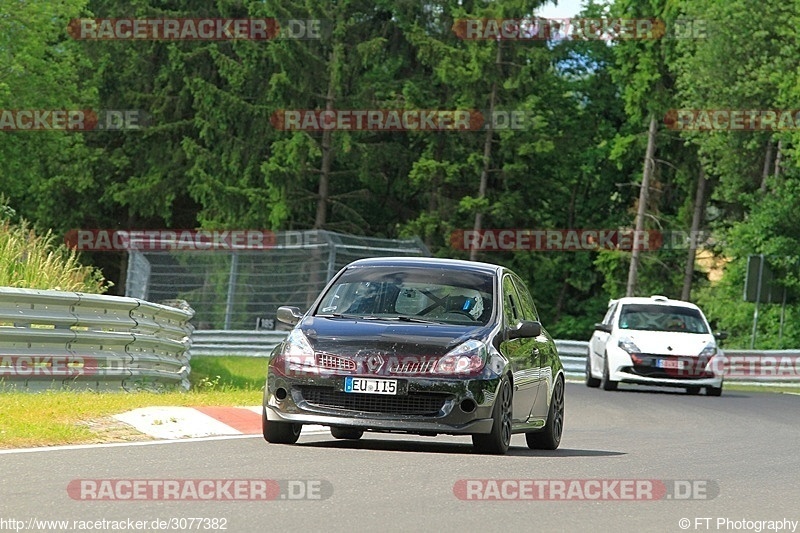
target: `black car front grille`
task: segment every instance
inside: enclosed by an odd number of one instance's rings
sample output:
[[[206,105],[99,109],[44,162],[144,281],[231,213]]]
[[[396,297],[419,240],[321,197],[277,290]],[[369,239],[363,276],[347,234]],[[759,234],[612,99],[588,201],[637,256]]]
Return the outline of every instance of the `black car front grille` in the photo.
[[[318,366],[327,369],[351,371],[356,370],[357,366],[356,362],[352,359],[331,354],[323,353],[315,353],[317,367]]]
[[[406,415],[431,416],[437,416],[451,395],[439,393],[411,392],[405,395],[388,395],[347,393],[335,390],[331,387],[303,386],[298,388],[304,400],[312,406],[375,413]]]

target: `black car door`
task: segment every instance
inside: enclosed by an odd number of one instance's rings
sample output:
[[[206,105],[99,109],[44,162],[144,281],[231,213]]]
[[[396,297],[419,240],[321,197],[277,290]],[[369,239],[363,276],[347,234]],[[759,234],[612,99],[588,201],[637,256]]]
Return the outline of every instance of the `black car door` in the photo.
[[[535,403],[532,407],[531,415],[535,418],[542,419],[547,416],[550,393],[552,389],[554,373],[553,369],[559,356],[553,340],[542,324],[542,333],[533,339],[532,373],[536,374],[537,384],[536,388],[538,393]],[[513,276],[514,281],[518,289],[521,307],[526,320],[532,320],[541,322],[532,297],[524,282],[518,277]]]
[[[511,364],[514,382],[513,409],[512,418],[518,422],[524,422],[529,418],[532,406],[536,397],[539,377],[536,362],[536,340],[528,337],[502,341],[500,348]],[[516,326],[525,317],[521,304],[520,298],[510,274],[506,274],[503,278],[502,284],[503,292],[503,329]]]

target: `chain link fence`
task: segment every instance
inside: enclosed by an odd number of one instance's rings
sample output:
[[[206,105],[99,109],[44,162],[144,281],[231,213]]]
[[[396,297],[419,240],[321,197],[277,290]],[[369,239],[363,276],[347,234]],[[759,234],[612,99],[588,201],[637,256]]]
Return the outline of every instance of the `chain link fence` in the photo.
[[[429,252],[420,239],[394,240],[347,235],[321,230],[275,232],[275,245],[263,250],[244,249],[219,251],[152,251],[130,250],[126,283],[126,296],[157,302],[177,299],[187,301],[195,311],[194,325],[198,329],[227,330],[270,330],[276,328],[275,313],[280,305],[294,305],[306,310],[324,286],[343,266],[359,258],[386,256],[430,256]]]

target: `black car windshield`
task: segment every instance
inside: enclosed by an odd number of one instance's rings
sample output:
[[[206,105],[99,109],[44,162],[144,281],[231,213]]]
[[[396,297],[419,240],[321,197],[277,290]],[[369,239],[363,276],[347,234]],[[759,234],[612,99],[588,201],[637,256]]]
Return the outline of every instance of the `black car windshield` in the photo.
[[[695,309],[685,307],[650,304],[628,304],[623,307],[620,314],[619,329],[678,332],[705,334],[710,332],[700,312]]]
[[[354,267],[347,270],[325,294],[315,312],[315,316],[346,317],[405,320],[422,320],[440,323],[472,325],[486,325],[492,316],[494,296],[493,275],[455,269],[394,266],[396,267]]]

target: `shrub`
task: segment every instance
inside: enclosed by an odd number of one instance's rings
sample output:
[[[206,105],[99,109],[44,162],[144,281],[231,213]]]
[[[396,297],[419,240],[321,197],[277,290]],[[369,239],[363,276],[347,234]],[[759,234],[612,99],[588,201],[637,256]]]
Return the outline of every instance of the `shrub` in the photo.
[[[112,284],[105,280],[100,270],[92,266],[84,266],[80,262],[78,253],[63,244],[58,244],[52,232],[48,231],[43,235],[38,235],[26,220],[12,222],[15,212],[5,204],[4,198],[0,195],[0,286],[37,289],[49,289],[93,293],[104,293]]]

